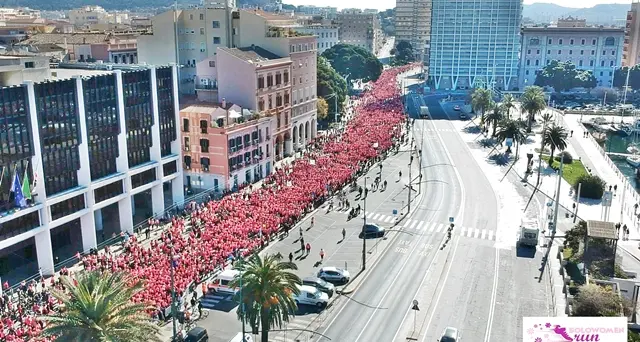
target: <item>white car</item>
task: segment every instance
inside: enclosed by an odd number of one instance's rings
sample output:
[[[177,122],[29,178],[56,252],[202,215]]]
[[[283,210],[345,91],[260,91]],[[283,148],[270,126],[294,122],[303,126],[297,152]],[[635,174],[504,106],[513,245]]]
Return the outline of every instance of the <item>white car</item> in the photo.
[[[441,337],[438,341],[441,342],[459,342],[461,336],[458,330],[458,329],[451,327],[446,327]]]
[[[299,294],[293,296],[294,299],[297,305],[303,304],[315,306],[322,308],[327,306],[329,298],[328,294],[321,291],[314,287],[306,285],[298,285]]]
[[[334,282],[347,283],[350,279],[350,273],[346,270],[340,268],[334,267],[323,267],[317,272],[317,277],[328,282],[336,283]]]

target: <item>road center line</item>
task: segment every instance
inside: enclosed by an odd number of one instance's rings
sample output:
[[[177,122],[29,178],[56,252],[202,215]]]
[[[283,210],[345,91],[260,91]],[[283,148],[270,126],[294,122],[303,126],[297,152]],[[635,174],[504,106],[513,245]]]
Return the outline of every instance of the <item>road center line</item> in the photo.
[[[493,321],[495,310],[495,306],[497,294],[498,279],[499,265],[499,249],[497,248],[494,250],[496,251],[493,282],[493,286],[489,312],[489,319],[486,330],[484,340],[486,342],[490,341],[491,332]]]

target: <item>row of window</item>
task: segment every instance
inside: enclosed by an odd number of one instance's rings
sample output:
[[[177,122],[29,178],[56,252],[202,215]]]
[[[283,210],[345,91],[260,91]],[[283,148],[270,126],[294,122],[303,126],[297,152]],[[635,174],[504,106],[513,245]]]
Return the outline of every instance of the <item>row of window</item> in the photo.
[[[128,162],[130,168],[150,161],[150,155],[149,150],[152,145],[151,132],[151,128],[154,123],[151,105],[151,97],[150,70],[148,70],[126,72],[122,74],[124,94],[126,127],[127,131]]]
[[[160,68],[156,69],[156,85],[158,96],[158,110],[160,125],[160,133],[161,155],[163,157],[170,155],[172,153],[171,148],[171,143],[177,139],[175,116],[174,99],[173,76],[172,68]]]
[[[604,67],[608,65],[610,67],[614,67],[615,65],[615,61],[611,60],[607,63],[603,60],[601,60],[600,63],[600,67]],[[595,61],[593,60],[589,60],[589,64],[590,68],[595,66]],[[533,60],[527,59],[525,63],[526,63],[526,66],[531,66],[531,61]],[[578,66],[584,66],[584,61],[582,60],[578,60]],[[539,66],[541,61],[536,59],[534,62],[535,64],[533,65],[538,66]],[[547,59],[547,65],[550,64],[551,60],[550,58],[548,61]]]
[[[311,51],[315,49],[314,47],[314,43],[307,43],[303,44],[294,44],[290,45],[290,53],[298,52],[302,52]]]
[[[262,89],[273,86],[278,86],[282,84],[285,84],[289,82],[289,73],[287,69],[282,72],[275,72],[275,78],[273,73],[266,73],[266,77],[263,75],[259,75],[257,79],[257,88]],[[266,78],[266,83],[264,82]]]
[[[616,50],[609,50],[611,51],[603,50],[601,56],[606,56],[608,51],[609,53],[610,55],[615,56],[616,54]],[[590,50],[590,55],[594,56],[596,52],[595,50]],[[586,50],[579,50],[579,55],[584,55],[585,51]],[[541,49],[537,49],[535,54],[539,55],[541,53]],[[528,48],[527,53],[527,54],[531,55],[533,50],[529,49]],[[573,50],[568,50],[568,55],[573,55]],[[557,54],[560,55],[562,54],[563,50],[557,50]],[[552,53],[552,50],[548,49],[547,52],[548,55]]]
[[[123,193],[123,180],[118,181],[114,182],[99,188],[95,189],[94,192],[95,203],[99,203],[101,202],[117,196]]]
[[[79,195],[61,202],[54,204],[50,206],[52,220],[54,220],[70,215],[79,211],[86,208],[85,202],[85,198],[84,194]]]
[[[608,37],[604,39],[604,46],[611,46],[615,45],[615,41],[616,41],[614,37]],[[529,45],[540,45],[540,38],[529,38]],[[556,38],[558,45],[562,45],[566,41],[562,38]],[[573,45],[579,40],[571,38],[569,40],[569,45]],[[586,37],[585,38],[580,39],[580,45],[586,45],[587,41]],[[596,37],[591,40],[591,45],[596,46],[598,40]],[[547,38],[547,44],[552,45],[555,39],[552,38]]]
[[[270,94],[266,96],[266,105],[265,102],[265,97],[261,96],[258,101],[258,110],[263,111],[266,109],[270,110],[274,108],[284,106],[288,106],[290,102],[290,97],[288,92],[284,92],[284,97],[279,91],[275,96],[275,103],[274,100],[274,95]]]

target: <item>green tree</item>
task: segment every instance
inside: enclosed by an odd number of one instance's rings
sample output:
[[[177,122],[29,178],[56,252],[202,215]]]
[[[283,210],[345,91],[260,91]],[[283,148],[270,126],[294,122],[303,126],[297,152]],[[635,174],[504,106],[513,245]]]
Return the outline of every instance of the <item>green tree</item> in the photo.
[[[572,316],[589,317],[614,316],[620,316],[623,312],[623,302],[619,295],[613,292],[610,288],[591,283],[580,286],[579,291],[575,297],[572,314]]]
[[[501,105],[507,118],[511,118],[510,115],[510,110],[514,108],[515,108],[515,100],[513,96],[508,93],[504,95],[502,100]]]
[[[527,132],[531,132],[532,123],[535,119],[535,116],[539,114],[542,110],[546,108],[546,104],[543,91],[541,87],[535,86],[526,87],[524,92],[520,99],[521,105],[521,110],[528,115],[527,126]]]
[[[481,88],[477,88],[472,91],[471,97],[471,105],[475,113],[479,112],[481,116],[481,124],[484,128],[485,122],[485,112],[494,106],[494,104],[491,91],[488,89]]]
[[[503,121],[504,116],[501,107],[496,105],[490,113],[485,118],[488,124],[492,125],[492,137],[496,136],[496,131],[498,127],[499,122]]]
[[[636,90],[640,89],[640,65],[637,64],[631,68],[630,72],[628,67],[619,68],[615,70],[614,75],[614,82],[613,86],[617,88],[622,88],[626,85],[627,73],[629,76],[629,81],[628,86],[633,89]]]
[[[275,326],[281,327],[284,322],[288,322],[291,316],[295,315],[297,306],[292,295],[300,293],[297,285],[301,284],[300,278],[289,270],[297,269],[296,264],[282,261],[282,256],[278,254],[261,257],[256,252],[245,261],[240,263],[236,268],[242,273],[240,278],[234,279],[229,285],[242,288],[238,293],[239,301],[244,304],[245,318],[254,328],[261,326],[261,341],[269,341],[268,335],[271,328]],[[239,319],[242,319],[242,310],[238,310]]]
[[[564,91],[579,87],[588,88],[592,88],[596,86],[597,82],[595,77],[590,70],[584,70],[576,69],[576,66],[570,62],[560,62],[556,60],[553,60],[539,71],[536,77],[535,85],[544,87],[546,86],[553,87],[556,92]]]
[[[549,165],[553,165],[553,159],[556,148],[562,151],[567,148],[567,140],[568,134],[564,127],[560,126],[554,124],[546,129],[543,134],[543,147],[549,146],[550,150]]]
[[[381,74],[383,69],[382,63],[370,52],[362,47],[346,44],[337,44],[322,53],[322,56],[326,58],[334,69],[341,75],[346,77],[348,74],[350,79],[358,79],[366,82],[377,80]]]
[[[632,331],[628,331],[628,342],[640,342],[640,334],[639,334],[636,332]]]
[[[412,63],[415,59],[414,51],[410,43],[406,41],[399,41],[395,48],[395,50],[392,63],[391,64],[395,66],[400,66]]]
[[[323,98],[318,96],[317,101],[317,117],[319,120],[323,120],[327,118],[328,112],[328,106],[327,101]]]
[[[345,80],[334,70],[326,59],[322,57],[318,57],[317,62],[317,96],[325,98],[335,93],[337,97],[337,101],[332,100],[327,102],[328,106],[328,113],[333,113],[340,112],[348,94],[347,84]],[[338,108],[334,108],[337,104]],[[331,119],[331,116],[326,118]]]
[[[605,188],[606,184],[601,178],[595,175],[590,175],[586,174],[579,177],[574,185],[574,190],[577,192],[579,184],[582,183],[582,186],[580,190],[580,196],[586,198],[597,199],[597,200],[601,199],[604,193]]]
[[[47,336],[54,336],[60,341],[80,342],[89,341],[105,342],[114,341],[126,341],[135,342],[158,341],[157,333],[158,329],[147,312],[154,309],[151,305],[143,303],[133,303],[132,298],[143,289],[142,283],[138,281],[131,284],[133,280],[124,273],[113,273],[93,271],[76,274],[75,283],[70,277],[61,278],[67,291],[53,290],[53,296],[59,300],[63,306],[63,310],[45,318],[49,322],[43,334]]]
[[[515,144],[516,142],[516,148],[518,149],[520,144],[526,143],[527,138],[527,134],[525,129],[525,125],[520,119],[514,120],[506,118],[498,123],[498,129],[495,135],[496,138],[499,143],[502,143],[508,138],[512,139]],[[507,149],[507,153],[511,153],[511,148],[510,145]],[[516,157],[518,154],[518,150],[516,150]]]

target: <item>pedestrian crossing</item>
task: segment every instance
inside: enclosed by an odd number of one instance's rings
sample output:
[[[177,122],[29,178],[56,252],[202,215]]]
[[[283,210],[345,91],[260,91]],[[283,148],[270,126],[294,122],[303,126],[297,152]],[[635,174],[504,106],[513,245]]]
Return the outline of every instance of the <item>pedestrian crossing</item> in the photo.
[[[404,230],[431,233],[445,233],[449,227],[449,223],[433,222],[421,221],[423,220],[406,219],[396,227]],[[494,231],[489,229],[481,229],[473,227],[462,227],[456,225],[451,234],[471,238],[485,240],[495,241],[496,237]],[[378,213],[367,213],[367,219],[379,223],[384,223],[389,224],[395,222],[396,217],[392,215],[386,215]]]

